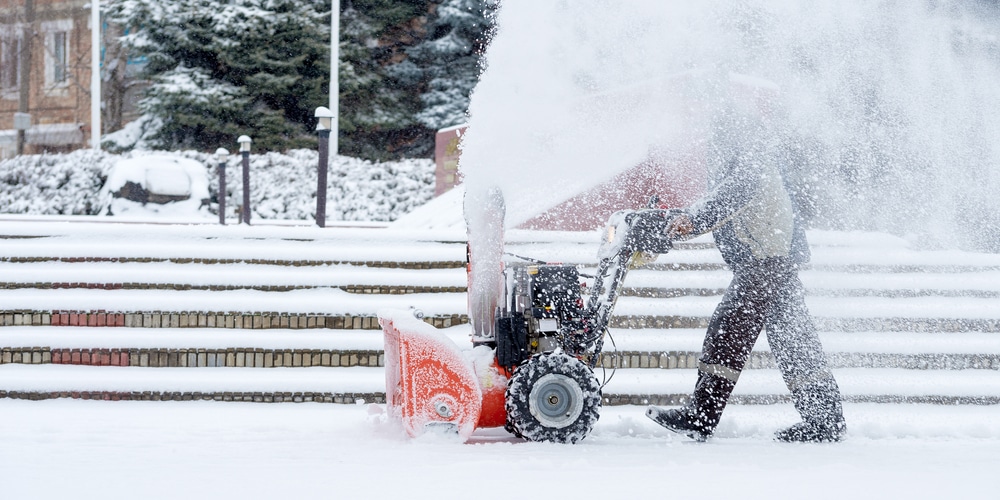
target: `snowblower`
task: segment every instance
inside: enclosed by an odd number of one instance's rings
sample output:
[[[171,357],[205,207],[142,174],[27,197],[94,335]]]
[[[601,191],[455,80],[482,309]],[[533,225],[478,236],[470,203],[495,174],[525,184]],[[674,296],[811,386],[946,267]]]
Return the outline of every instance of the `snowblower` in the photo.
[[[498,192],[493,194],[488,216],[494,233],[484,245],[470,237],[468,258],[470,322],[473,328],[472,349],[462,350],[452,340],[407,311],[382,311],[379,320],[385,335],[386,403],[390,414],[400,420],[410,437],[435,429],[456,433],[465,441],[475,429],[504,426],[510,433],[531,441],[574,443],[587,436],[598,419],[603,389],[594,372],[600,356],[615,302],[629,268],[642,256],[667,253],[673,246],[664,229],[676,212],[657,208],[615,212],[609,219],[598,254],[599,262],[588,294],[576,265],[527,262],[502,263],[503,202]]]

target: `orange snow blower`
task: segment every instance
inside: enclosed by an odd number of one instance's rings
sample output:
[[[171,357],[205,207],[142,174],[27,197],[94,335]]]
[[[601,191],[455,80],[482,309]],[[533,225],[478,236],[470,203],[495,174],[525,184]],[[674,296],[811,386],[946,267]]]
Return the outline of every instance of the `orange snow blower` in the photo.
[[[469,268],[469,303],[473,349],[462,350],[455,342],[408,311],[381,311],[379,320],[385,335],[386,399],[390,415],[400,419],[406,432],[413,437],[432,429],[444,429],[466,439],[478,428],[504,426],[510,433],[532,441],[574,443],[587,436],[598,419],[602,399],[601,386],[593,371],[603,347],[605,333],[622,283],[637,254],[666,254],[673,246],[664,229],[677,212],[657,209],[621,211],[611,216],[598,254],[599,262],[590,295],[584,300],[579,270],[572,265],[502,262],[502,198],[493,192],[491,238],[474,241],[470,223]]]

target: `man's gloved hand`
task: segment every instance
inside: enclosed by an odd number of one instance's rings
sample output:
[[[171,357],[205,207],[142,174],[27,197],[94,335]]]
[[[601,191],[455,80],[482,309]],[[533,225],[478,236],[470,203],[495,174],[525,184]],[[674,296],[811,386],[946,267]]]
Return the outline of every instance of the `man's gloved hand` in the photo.
[[[689,215],[685,214],[677,214],[666,224],[665,232],[670,239],[679,239],[691,235],[694,231],[694,227]]]

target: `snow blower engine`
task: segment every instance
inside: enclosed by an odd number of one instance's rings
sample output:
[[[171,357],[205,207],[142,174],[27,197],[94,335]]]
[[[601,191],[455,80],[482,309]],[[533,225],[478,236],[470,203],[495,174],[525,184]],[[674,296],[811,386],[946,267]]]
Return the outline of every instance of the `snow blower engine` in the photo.
[[[470,320],[473,326],[472,349],[461,350],[451,339],[406,311],[380,311],[380,323],[385,333],[386,401],[390,414],[399,419],[407,433],[414,437],[430,429],[445,429],[467,439],[476,428],[504,426],[512,434],[534,441],[574,443],[587,436],[598,419],[603,389],[594,373],[615,303],[628,270],[647,255],[668,253],[673,245],[664,230],[676,211],[656,209],[619,211],[610,217],[598,254],[599,262],[588,295],[576,265],[520,262],[502,263],[502,223],[500,227],[499,244],[478,252],[470,237],[469,268]],[[492,251],[500,265],[489,269],[478,268],[476,257]],[[487,286],[473,286],[476,274],[486,276]]]

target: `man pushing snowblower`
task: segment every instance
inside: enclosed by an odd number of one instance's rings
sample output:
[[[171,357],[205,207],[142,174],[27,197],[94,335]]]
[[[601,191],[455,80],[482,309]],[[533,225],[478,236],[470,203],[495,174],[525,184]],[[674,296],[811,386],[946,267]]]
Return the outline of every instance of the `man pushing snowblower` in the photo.
[[[646,255],[669,253],[674,239],[712,231],[735,277],[713,317],[706,337],[692,402],[680,409],[649,408],[646,415],[667,428],[703,441],[711,436],[754,344],[763,327],[803,422],[778,433],[776,438],[787,441],[838,441],[845,433],[839,390],[825,363],[822,348],[805,306],[796,267],[809,258],[803,230],[796,222],[791,201],[760,126],[734,112],[716,126],[714,155],[715,187],[704,200],[685,211],[652,208],[620,211],[609,217],[592,286],[583,289],[578,266],[535,262],[504,261],[505,203],[500,189],[466,190],[465,210],[469,235],[469,309],[473,349],[464,350],[407,311],[380,311],[379,316],[385,334],[387,407],[412,437],[433,429],[468,438],[476,428],[501,426],[527,440],[574,443],[586,437],[598,419],[603,390],[594,373],[617,299],[629,269]]]
[[[822,347],[804,301],[804,290],[798,275],[798,266],[809,261],[809,249],[785,182],[779,170],[775,150],[759,123],[737,112],[729,111],[716,125],[710,153],[711,189],[707,195],[670,221],[666,228],[669,238],[686,238],[711,232],[722,255],[735,275],[709,323],[698,368],[698,377],[690,402],[679,409],[648,407],[646,415],[662,426],[702,442],[712,435],[762,328],[767,328],[767,340],[802,421],[776,433],[776,439],[788,442],[830,442],[842,440],[846,430],[838,385],[826,364]]]

